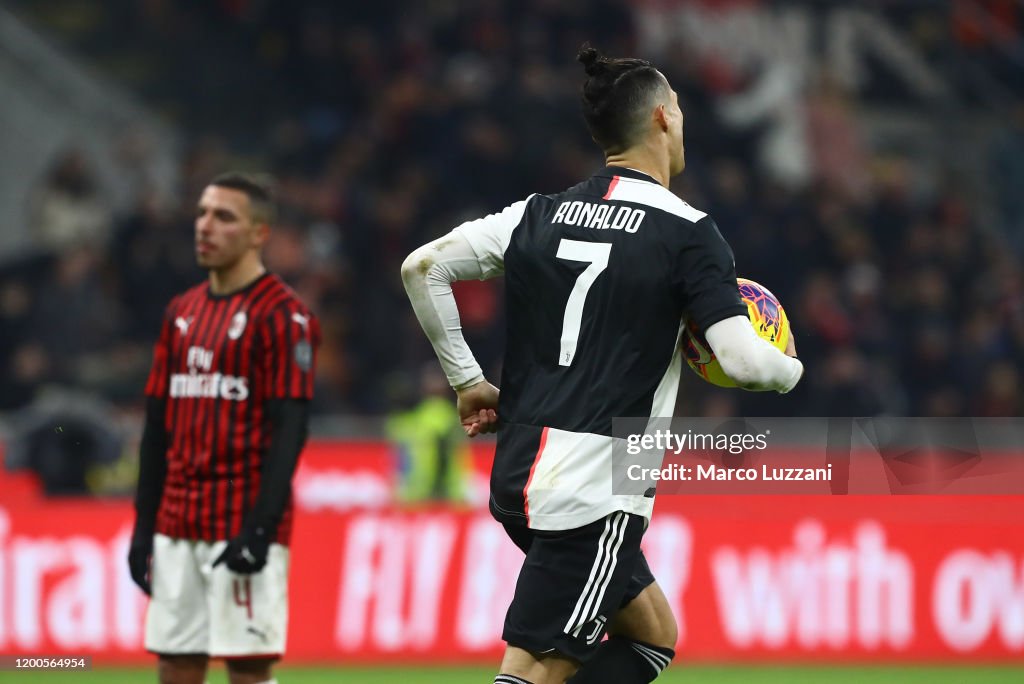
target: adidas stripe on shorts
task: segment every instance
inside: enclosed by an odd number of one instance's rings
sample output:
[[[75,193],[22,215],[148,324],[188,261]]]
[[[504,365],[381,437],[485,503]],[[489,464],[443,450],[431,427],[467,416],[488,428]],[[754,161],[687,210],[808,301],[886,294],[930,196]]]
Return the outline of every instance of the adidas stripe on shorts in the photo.
[[[639,547],[647,521],[641,516],[618,511],[590,524],[573,530],[544,531],[506,524],[505,529],[515,544],[527,554],[518,579],[514,598],[506,616],[503,638],[508,644],[539,654],[556,652],[584,663],[598,647],[615,613],[655,580]]]

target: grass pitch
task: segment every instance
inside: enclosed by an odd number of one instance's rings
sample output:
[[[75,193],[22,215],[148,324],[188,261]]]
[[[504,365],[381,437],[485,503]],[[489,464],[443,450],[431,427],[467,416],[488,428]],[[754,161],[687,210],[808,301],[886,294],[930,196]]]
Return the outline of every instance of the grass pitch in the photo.
[[[1018,668],[1000,667],[808,667],[744,666],[694,667],[676,665],[656,680],[656,684],[913,684],[1019,684],[1024,681],[1024,666]],[[280,667],[275,674],[281,684],[490,684],[495,674],[492,668],[318,668]],[[97,669],[87,672],[52,672],[40,671],[0,672],[0,682],[23,684],[48,684],[72,682],[76,684],[131,684],[156,681],[155,669]],[[209,684],[227,684],[227,678],[222,666],[215,663],[208,678]]]

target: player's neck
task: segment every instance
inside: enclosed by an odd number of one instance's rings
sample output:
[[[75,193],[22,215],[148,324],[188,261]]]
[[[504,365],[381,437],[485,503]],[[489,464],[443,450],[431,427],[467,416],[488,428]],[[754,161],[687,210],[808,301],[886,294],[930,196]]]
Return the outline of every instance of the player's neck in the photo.
[[[670,172],[670,167],[668,158],[661,159],[665,155],[659,155],[643,147],[634,147],[617,154],[606,154],[606,164],[610,166],[617,166],[629,168],[649,175],[665,188],[669,188]]]
[[[210,293],[217,295],[228,294],[243,289],[265,273],[266,269],[259,259],[242,259],[230,267],[223,269],[210,269],[209,276]]]

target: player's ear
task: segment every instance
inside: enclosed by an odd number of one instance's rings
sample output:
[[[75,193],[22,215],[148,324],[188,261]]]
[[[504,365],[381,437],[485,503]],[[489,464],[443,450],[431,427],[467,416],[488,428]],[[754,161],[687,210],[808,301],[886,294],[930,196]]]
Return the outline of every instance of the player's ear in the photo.
[[[653,115],[654,123],[663,131],[669,131],[669,116],[664,104],[658,104],[653,111]]]
[[[253,234],[255,246],[261,247],[268,241],[270,234],[270,227],[268,223],[264,222],[260,222],[255,225],[255,229]]]

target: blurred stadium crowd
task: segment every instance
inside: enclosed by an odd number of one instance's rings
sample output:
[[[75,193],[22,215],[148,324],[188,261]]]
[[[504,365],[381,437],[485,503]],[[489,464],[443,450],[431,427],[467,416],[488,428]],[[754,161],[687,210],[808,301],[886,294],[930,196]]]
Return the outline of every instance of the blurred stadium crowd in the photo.
[[[532,192],[556,192],[586,177],[603,163],[582,124],[577,102],[582,70],[573,57],[585,39],[609,54],[646,54],[631,8],[620,2],[416,2],[396,12],[392,2],[146,2],[69,3],[60,22],[47,13],[52,2],[14,2],[27,18],[134,90],[187,134],[178,188],[141,185],[131,211],[115,211],[85,156],[68,147],[30,197],[34,251],[0,267],[0,411],[16,411],[36,401],[48,386],[70,387],[129,409],[138,405],[153,342],[168,298],[202,278],[192,257],[191,216],[199,191],[212,175],[229,167],[269,171],[277,180],[283,211],[265,256],[269,267],[285,277],[320,315],[324,331],[316,412],[382,415],[414,396],[421,368],[433,358],[402,292],[398,266],[408,251],[466,219],[498,210]],[[823,70],[793,97],[807,123],[800,142],[809,151],[810,173],[796,178],[762,156],[766,124],[740,126],[725,101],[753,77],[697,60],[680,45],[656,62],[679,92],[686,117],[687,170],[672,189],[713,216],[735,252],[738,273],[769,286],[786,305],[809,376],[791,396],[772,398],[713,390],[687,375],[679,409],[691,414],[1009,416],[1024,410],[1024,238],[1024,114],[1019,65],[1005,55],[1022,53],[1020,4],[991,3],[1007,27],[998,50],[948,3],[876,4],[920,40],[920,52],[941,62],[949,50],[972,52],[1017,91],[983,150],[988,177],[968,184],[955,168],[921,169],[919,161],[870,144],[858,101]],[[460,284],[457,290],[467,337],[490,376],[498,377],[503,329],[500,281]],[[893,86],[874,93],[875,102],[928,115]],[[122,154],[131,159],[147,154],[146,141],[126,134]]]

